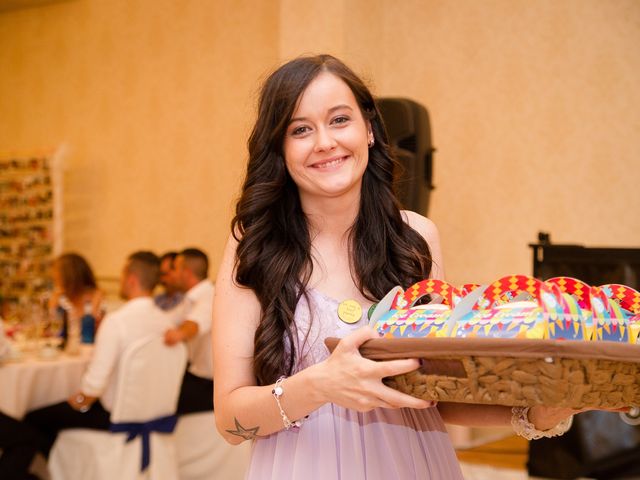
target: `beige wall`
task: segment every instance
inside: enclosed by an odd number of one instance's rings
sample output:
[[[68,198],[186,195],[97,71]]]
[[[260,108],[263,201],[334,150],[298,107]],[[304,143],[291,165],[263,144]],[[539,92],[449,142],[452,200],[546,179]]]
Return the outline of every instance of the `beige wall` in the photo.
[[[639,211],[640,147],[640,2],[588,0],[387,1],[383,0],[281,1],[73,0],[67,2],[0,14],[0,153],[26,153],[64,143],[69,147],[65,177],[66,248],[84,251],[101,275],[116,275],[127,252],[142,247],[160,250],[198,244],[210,253],[216,273],[245,159],[245,145],[259,80],[278,62],[302,53],[328,51],[342,57],[369,80],[378,95],[411,97],[426,105],[431,113],[436,154],[434,193],[429,214],[440,227],[449,279],[455,283],[488,281],[502,274],[532,270],[528,243],[535,241],[538,230],[550,231],[555,242],[640,247]]]
[[[640,247],[640,156],[640,3],[636,0],[608,2],[597,0],[465,0],[415,1],[356,0],[335,2],[333,14],[339,13],[341,19],[320,31],[307,27],[313,18],[322,18],[325,7],[317,4],[311,12],[309,2],[283,0],[281,51],[291,57],[297,49],[314,52],[326,47],[352,64],[372,80],[374,91],[381,96],[408,96],[424,104],[431,114],[435,147],[435,185],[429,216],[440,226],[448,278],[455,283],[486,282],[508,273],[531,273],[532,260],[528,243],[536,242],[538,230],[552,232],[552,241],[600,246]]]
[[[0,152],[27,154],[36,149],[67,145],[65,181],[65,248],[84,252],[101,276],[117,276],[126,255],[134,249],[149,248],[159,251],[196,244],[210,253],[215,273],[228,232],[233,202],[241,181],[245,154],[245,140],[253,112],[257,79],[278,62],[278,12],[271,4],[248,1],[75,0],[56,4],[0,14]]]

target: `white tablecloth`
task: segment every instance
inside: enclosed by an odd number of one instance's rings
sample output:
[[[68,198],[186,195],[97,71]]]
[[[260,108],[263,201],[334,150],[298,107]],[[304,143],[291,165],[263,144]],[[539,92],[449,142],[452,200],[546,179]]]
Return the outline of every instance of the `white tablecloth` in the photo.
[[[42,359],[36,356],[28,356],[18,361],[13,361],[0,364],[0,411],[19,420],[29,411],[66,400],[69,396],[79,390],[81,378],[88,364],[92,350],[92,346],[83,346],[78,355],[70,356],[63,353],[52,359]]]

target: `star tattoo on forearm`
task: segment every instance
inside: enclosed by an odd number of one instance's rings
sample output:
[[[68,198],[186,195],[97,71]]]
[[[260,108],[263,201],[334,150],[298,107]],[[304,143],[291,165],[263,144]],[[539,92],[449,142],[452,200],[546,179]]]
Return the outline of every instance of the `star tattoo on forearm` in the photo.
[[[239,436],[247,440],[251,440],[255,438],[259,429],[259,426],[254,427],[250,428],[244,428],[234,416],[236,430],[230,430],[228,429],[225,431],[233,435]]]

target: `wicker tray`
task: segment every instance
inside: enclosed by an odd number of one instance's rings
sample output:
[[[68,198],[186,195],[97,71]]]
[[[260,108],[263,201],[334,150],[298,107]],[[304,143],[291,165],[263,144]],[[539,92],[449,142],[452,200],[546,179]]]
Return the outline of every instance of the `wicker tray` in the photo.
[[[421,367],[413,372],[383,379],[385,383],[393,388],[419,398],[438,401],[515,406],[531,406],[539,404],[575,408],[616,408],[640,405],[640,345],[602,341],[535,340],[488,338],[386,338],[369,340],[362,345],[360,352],[366,359],[387,360],[401,358],[421,358]],[[334,349],[339,339],[329,337],[325,342],[330,350]]]

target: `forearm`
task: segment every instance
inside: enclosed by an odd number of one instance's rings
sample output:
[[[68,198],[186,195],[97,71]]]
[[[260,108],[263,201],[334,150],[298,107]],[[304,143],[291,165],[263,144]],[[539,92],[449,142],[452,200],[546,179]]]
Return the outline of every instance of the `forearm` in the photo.
[[[510,407],[495,405],[482,405],[458,403],[450,403],[440,402],[437,407],[444,422],[448,424],[475,427],[509,426],[512,416]]]
[[[183,342],[189,340],[197,335],[199,330],[198,324],[189,320],[185,320],[178,328],[183,338]]]
[[[98,397],[84,394],[82,391],[80,391],[68,398],[68,402],[70,406],[76,410],[81,412],[85,412],[97,401]]]
[[[512,412],[511,407],[495,405],[481,405],[457,403],[439,403],[438,408],[445,423],[474,427],[511,426]],[[551,429],[557,425],[576,411],[570,409],[539,406],[529,408],[528,419],[534,426],[538,430],[542,431]]]
[[[173,345],[180,342],[185,342],[196,336],[198,334],[199,330],[198,324],[194,322],[189,320],[184,320],[177,328],[170,329],[165,332],[165,343],[169,345]]]
[[[220,392],[216,389],[215,400],[216,422],[218,430],[229,443],[235,444],[258,437],[270,435],[286,428],[277,403],[272,393],[275,384],[265,386],[246,386],[240,387],[228,393]],[[304,418],[326,402],[315,386],[320,377],[318,366],[314,365],[285,379],[282,385],[283,393],[280,398],[280,405],[291,422]]]

